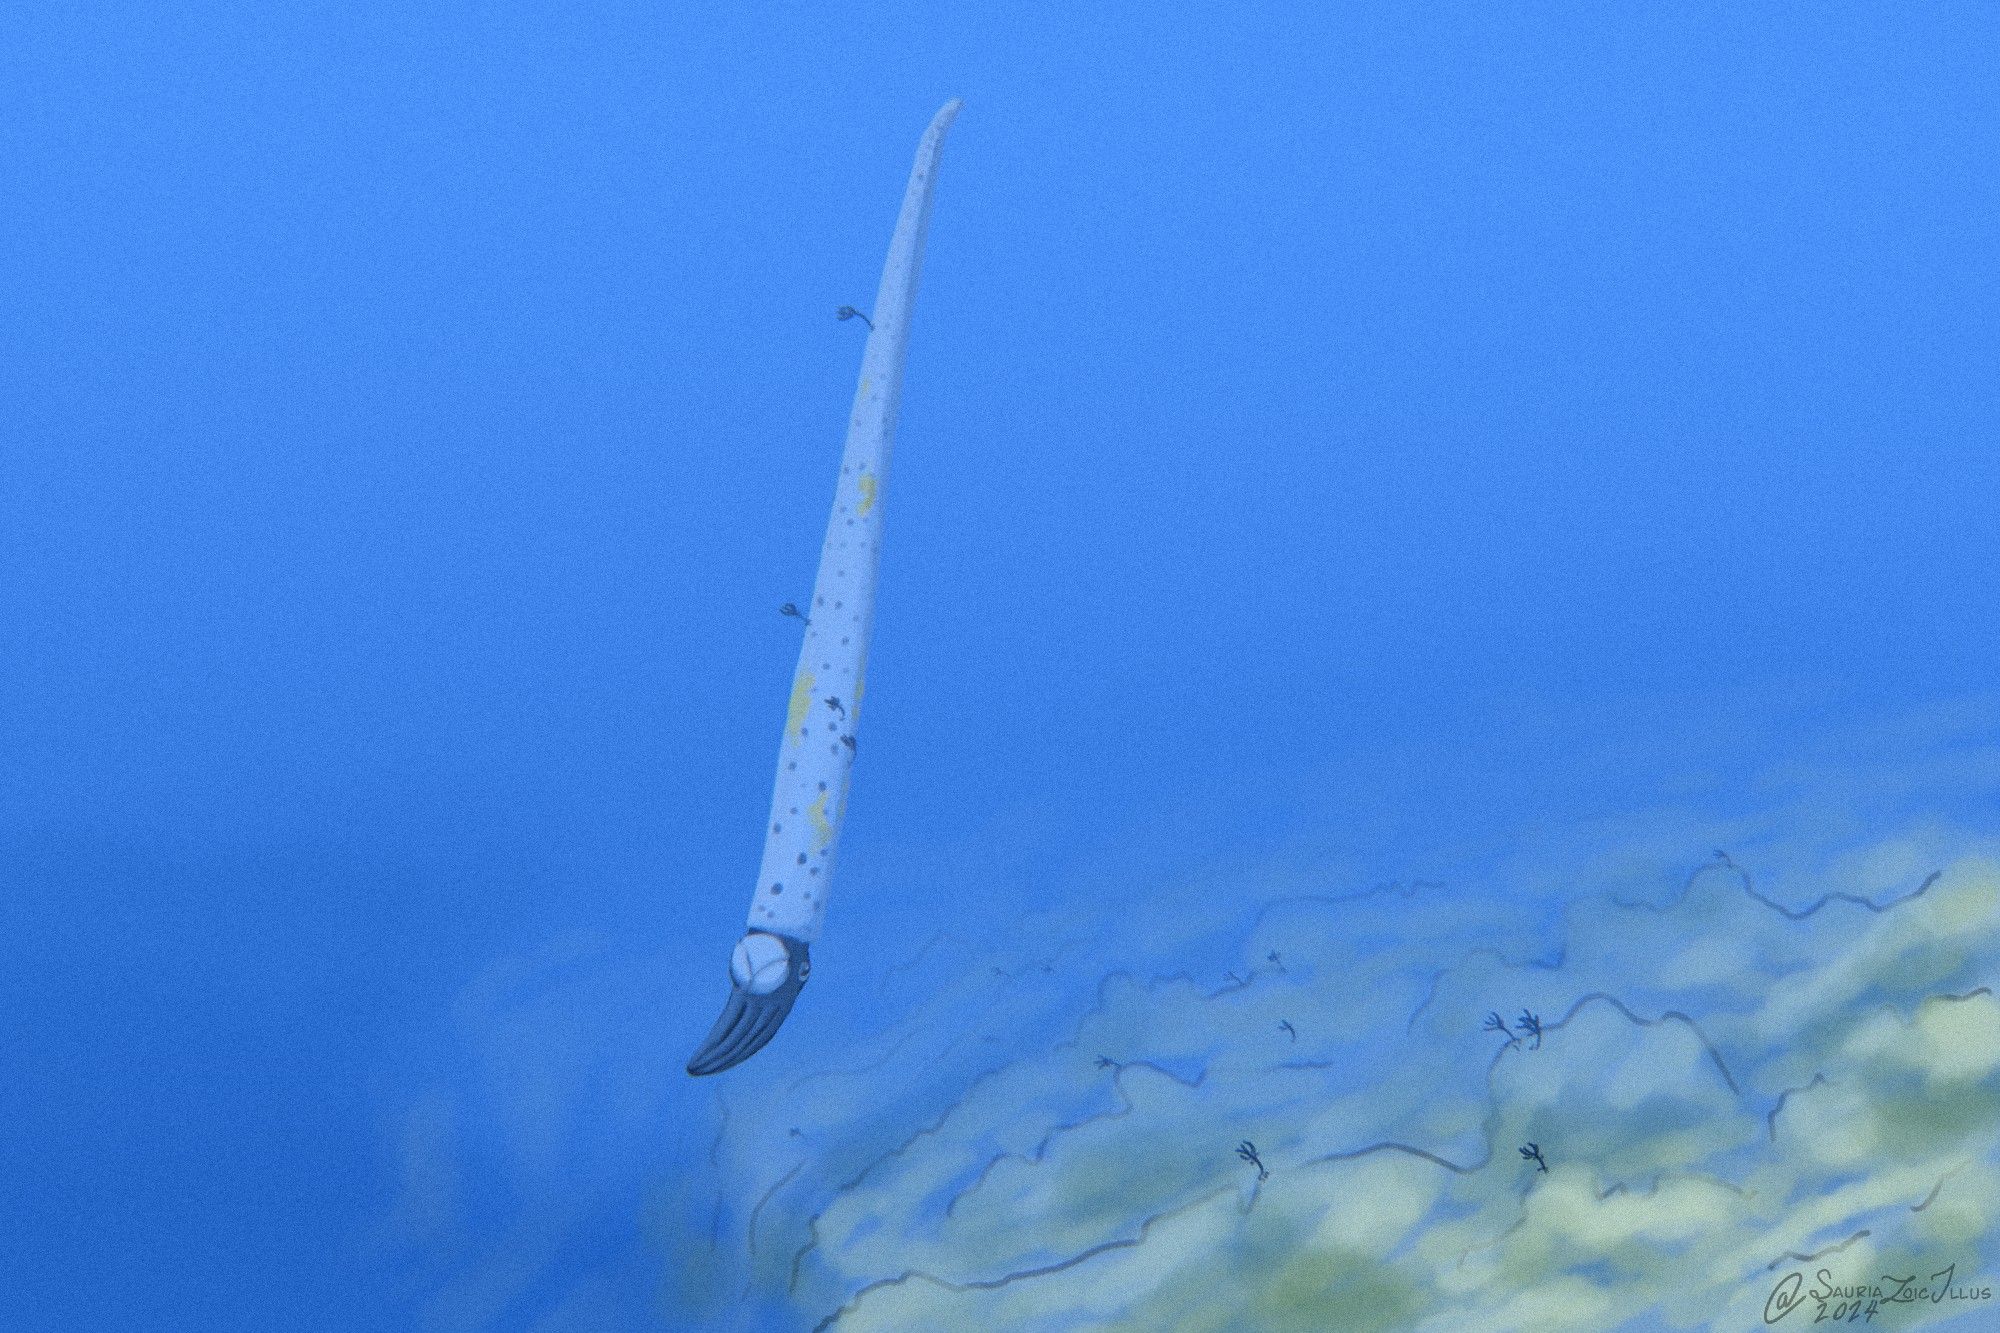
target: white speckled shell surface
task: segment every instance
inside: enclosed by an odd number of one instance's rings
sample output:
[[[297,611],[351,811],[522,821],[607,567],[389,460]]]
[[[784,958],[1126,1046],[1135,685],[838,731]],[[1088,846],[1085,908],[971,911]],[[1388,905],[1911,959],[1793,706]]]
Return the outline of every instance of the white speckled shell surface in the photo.
[[[820,935],[858,742],[857,734],[875,595],[888,469],[897,420],[909,322],[919,278],[933,185],[944,137],[961,104],[954,99],[937,113],[921,141],[895,229],[876,300],[830,516],[781,742],[764,855],[747,922],[752,929],[778,932],[810,942]]]

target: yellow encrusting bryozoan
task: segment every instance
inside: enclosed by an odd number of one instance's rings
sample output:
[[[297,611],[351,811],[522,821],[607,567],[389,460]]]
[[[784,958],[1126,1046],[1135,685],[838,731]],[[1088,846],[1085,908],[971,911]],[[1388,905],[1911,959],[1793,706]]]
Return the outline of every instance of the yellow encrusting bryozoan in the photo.
[[[808,814],[812,822],[816,840],[816,849],[825,847],[832,840],[833,828],[826,814],[827,793],[821,792],[812,802],[808,808]]]
[[[800,733],[811,707],[815,676],[810,670],[801,670],[797,675],[787,711],[786,742],[795,743],[801,738]]]

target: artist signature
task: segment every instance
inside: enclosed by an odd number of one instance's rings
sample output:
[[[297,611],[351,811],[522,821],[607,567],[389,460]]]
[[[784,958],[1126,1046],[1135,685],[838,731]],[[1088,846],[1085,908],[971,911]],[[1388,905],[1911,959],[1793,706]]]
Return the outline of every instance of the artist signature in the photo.
[[[1883,1307],[1951,1301],[1978,1302],[1992,1299],[1993,1289],[1989,1283],[1957,1281],[1954,1264],[1928,1275],[1883,1275],[1876,1280],[1842,1284],[1825,1267],[1815,1271],[1809,1287],[1804,1273],[1794,1271],[1778,1282],[1765,1302],[1764,1323],[1775,1324],[1803,1306],[1811,1307],[1810,1323],[1833,1322],[1871,1322]]]

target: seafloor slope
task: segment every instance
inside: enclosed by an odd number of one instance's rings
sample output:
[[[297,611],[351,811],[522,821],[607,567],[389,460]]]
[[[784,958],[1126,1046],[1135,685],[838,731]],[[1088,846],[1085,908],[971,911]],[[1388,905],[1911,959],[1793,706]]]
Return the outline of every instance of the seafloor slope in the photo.
[[[943,936],[903,970],[932,999],[837,1067],[790,1081],[764,1117],[738,1088],[718,1122],[710,1235],[677,1243],[679,1296],[725,1325],[732,1309],[825,1329],[1197,1329],[1753,1327],[1801,1297],[1785,1323],[1810,1323],[1821,1284],[1884,1286],[1870,1323],[1896,1329],[1951,1318],[2000,1320],[1993,1300],[2000,1165],[2000,866],[1975,842],[1921,829],[1820,855],[1814,867],[1785,852],[1790,892],[1781,902],[1758,886],[1759,849],[1688,848],[1679,871],[1626,854],[1601,879],[1539,885],[1534,896],[1438,884],[1286,885],[1259,899],[1242,885],[1132,914],[1039,952],[991,958]],[[1896,1300],[1886,1274],[1949,1290],[1941,1301]],[[1080,996],[1072,982],[1086,957],[1112,961]]]

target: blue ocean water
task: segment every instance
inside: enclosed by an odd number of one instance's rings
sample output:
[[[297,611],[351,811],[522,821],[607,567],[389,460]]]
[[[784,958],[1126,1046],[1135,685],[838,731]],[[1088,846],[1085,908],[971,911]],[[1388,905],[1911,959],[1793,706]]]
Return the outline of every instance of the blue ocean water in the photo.
[[[1523,959],[1560,947],[1567,875],[1676,886],[1728,832],[1784,903],[1813,902],[1838,855],[1922,828],[1939,857],[1993,830],[1996,297],[1996,18],[1973,7],[1699,3],[1656,12],[1467,5],[1022,12],[1003,6],[693,13],[655,4],[23,7],[0,17],[6,284],[0,487],[0,993],[8,1018],[0,1158],[0,1325],[30,1329],[682,1328],[815,1319],[760,1267],[846,1179],[831,1165],[928,1122],[927,1089],[880,1077],[875,1123],[796,1080],[865,1065],[909,1039],[954,1087],[1070,1037],[1109,972],[1222,978],[1265,899],[1434,880],[1517,911]],[[870,300],[916,134],[946,97],[966,98],[939,180],[888,512],[866,739],[814,982],[785,1031],[732,1085],[689,1081],[680,1065],[713,1018],[754,873],[797,630],[776,608],[808,592],[864,332],[832,312]],[[963,1070],[944,1053],[977,975],[1049,976]],[[757,1171],[764,1122],[821,1140],[787,1195]],[[1372,949],[1442,970],[1391,917]],[[1907,893],[1928,870],[1886,863],[1871,892]],[[1201,1055],[1162,1040],[1157,1063],[1192,1081]],[[1166,910],[1191,896],[1216,908],[1208,935]],[[1048,1124],[1093,1113],[1060,1089]]]

